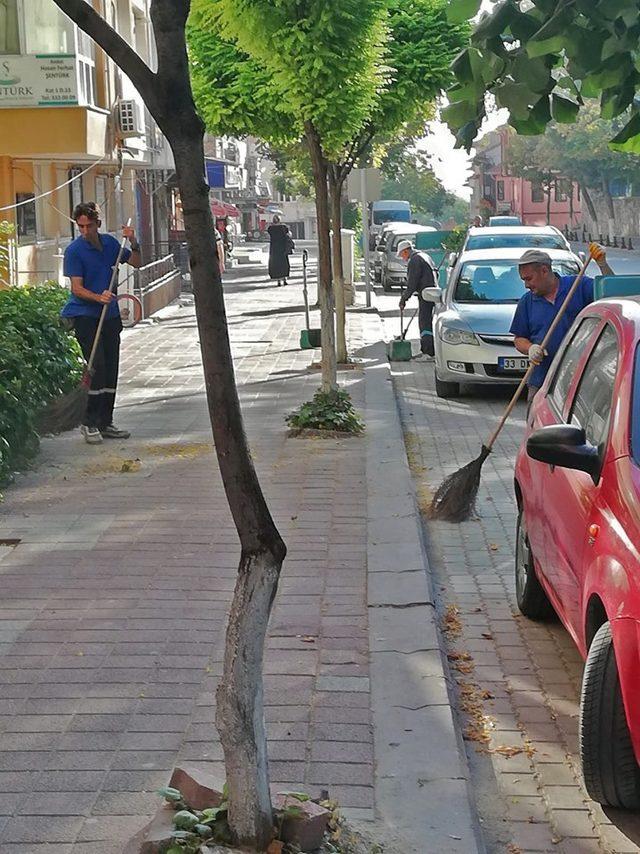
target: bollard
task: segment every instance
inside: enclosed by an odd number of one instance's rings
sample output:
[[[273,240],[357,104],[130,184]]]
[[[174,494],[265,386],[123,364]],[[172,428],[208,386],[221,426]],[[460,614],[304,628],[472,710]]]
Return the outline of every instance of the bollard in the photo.
[[[618,248],[618,242],[617,235],[614,235],[612,246],[614,248]]]
[[[629,238],[628,243],[628,250],[633,250],[632,240],[630,236]]]
[[[599,236],[599,240],[598,242],[602,245],[604,245],[604,239],[602,233],[600,233]]]
[[[621,239],[620,249],[626,249],[626,241],[624,235]]]
[[[590,243],[594,242],[592,240],[592,235],[589,231],[588,238],[588,242]]]

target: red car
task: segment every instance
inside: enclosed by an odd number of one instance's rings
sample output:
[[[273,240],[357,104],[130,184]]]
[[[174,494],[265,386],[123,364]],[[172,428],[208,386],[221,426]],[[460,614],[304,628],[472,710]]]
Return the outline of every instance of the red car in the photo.
[[[583,310],[575,322],[532,405],[527,421],[527,433],[516,460],[515,487],[518,509],[516,560],[516,594],[520,611],[531,619],[545,619],[555,610],[586,660],[581,697],[580,740],[584,780],[589,795],[601,804],[636,809],[640,806],[640,297],[601,300]]]

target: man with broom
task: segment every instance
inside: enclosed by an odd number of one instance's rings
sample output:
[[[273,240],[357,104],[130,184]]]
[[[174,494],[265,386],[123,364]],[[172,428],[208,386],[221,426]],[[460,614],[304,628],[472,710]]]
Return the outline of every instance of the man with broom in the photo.
[[[80,429],[85,441],[90,444],[101,444],[104,438],[127,439],[131,433],[116,427],[112,422],[119,367],[120,335],[122,326],[115,288],[111,287],[114,268],[119,258],[134,267],[140,267],[143,261],[133,227],[123,225],[123,238],[129,239],[131,249],[122,249],[118,241],[109,234],[100,233],[101,215],[98,205],[94,202],[78,203],[72,214],[80,234],[66,249],[64,255],[64,275],[71,279],[71,294],[60,315],[70,321],[85,358],[89,363],[103,307],[108,306],[96,348],[85,416]]]
[[[553,271],[551,257],[542,250],[533,249],[525,252],[519,262],[519,273],[528,291],[519,301],[510,330],[515,337],[514,343],[517,350],[528,357],[531,364],[536,365],[528,381],[528,401],[531,401],[542,385],[552,361],[572,323],[583,308],[594,301],[594,281],[585,275],[544,351],[540,345],[564,301],[576,277],[572,276],[560,276]],[[614,275],[606,259],[606,252],[599,244],[590,244],[590,253],[603,275]]]
[[[399,303],[402,312],[407,302],[412,295],[416,292],[419,302],[419,322],[420,332],[421,354],[415,358],[427,361],[433,361],[435,353],[432,325],[433,303],[423,300],[422,291],[426,288],[436,286],[436,275],[431,257],[425,253],[417,250],[409,240],[402,240],[398,243],[397,256],[407,263],[407,284]]]

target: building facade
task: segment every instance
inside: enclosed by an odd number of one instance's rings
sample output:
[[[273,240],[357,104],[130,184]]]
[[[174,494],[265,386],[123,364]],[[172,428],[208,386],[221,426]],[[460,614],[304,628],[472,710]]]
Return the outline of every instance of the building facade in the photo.
[[[559,175],[550,175],[547,181],[538,183],[510,174],[508,166],[509,160],[508,154],[510,135],[507,128],[501,128],[485,136],[479,145],[473,162],[471,211],[473,215],[481,215],[485,220],[491,215],[518,215],[524,225],[553,225],[559,228],[576,229],[582,221],[582,200],[579,186]]]
[[[61,279],[61,252],[74,235],[71,210],[80,200],[96,200],[103,209],[103,229],[117,233],[121,224],[131,217],[148,262],[167,251],[173,163],[169,148],[132,84],[110,59],[49,0],[2,0],[0,7],[0,219],[14,223],[17,247],[15,262],[19,282]],[[89,0],[95,8],[152,68],[156,66],[149,10],[149,0]]]

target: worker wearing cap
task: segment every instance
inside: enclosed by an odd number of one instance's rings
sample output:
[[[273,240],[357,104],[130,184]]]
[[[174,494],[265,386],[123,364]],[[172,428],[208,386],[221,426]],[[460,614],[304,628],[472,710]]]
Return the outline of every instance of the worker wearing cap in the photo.
[[[421,341],[421,356],[426,360],[432,360],[435,354],[432,325],[433,304],[423,299],[422,292],[424,288],[436,286],[436,281],[433,261],[427,253],[417,251],[409,240],[400,240],[397,249],[397,256],[408,263],[407,272],[407,284],[400,300],[400,307],[403,311],[407,301],[415,292],[418,296],[419,304],[419,322]]]
[[[519,301],[510,330],[515,337],[514,343],[517,350],[527,356],[532,364],[536,366],[528,381],[528,399],[532,400],[543,383],[552,361],[570,327],[581,310],[594,300],[594,280],[585,276],[573,297],[565,313],[544,350],[540,346],[575,280],[575,275],[560,276],[552,270],[552,260],[548,253],[541,250],[528,250],[521,257],[519,263],[519,273],[528,291]],[[597,244],[591,244],[590,250],[594,259],[603,275],[614,275],[607,262],[605,250]]]

